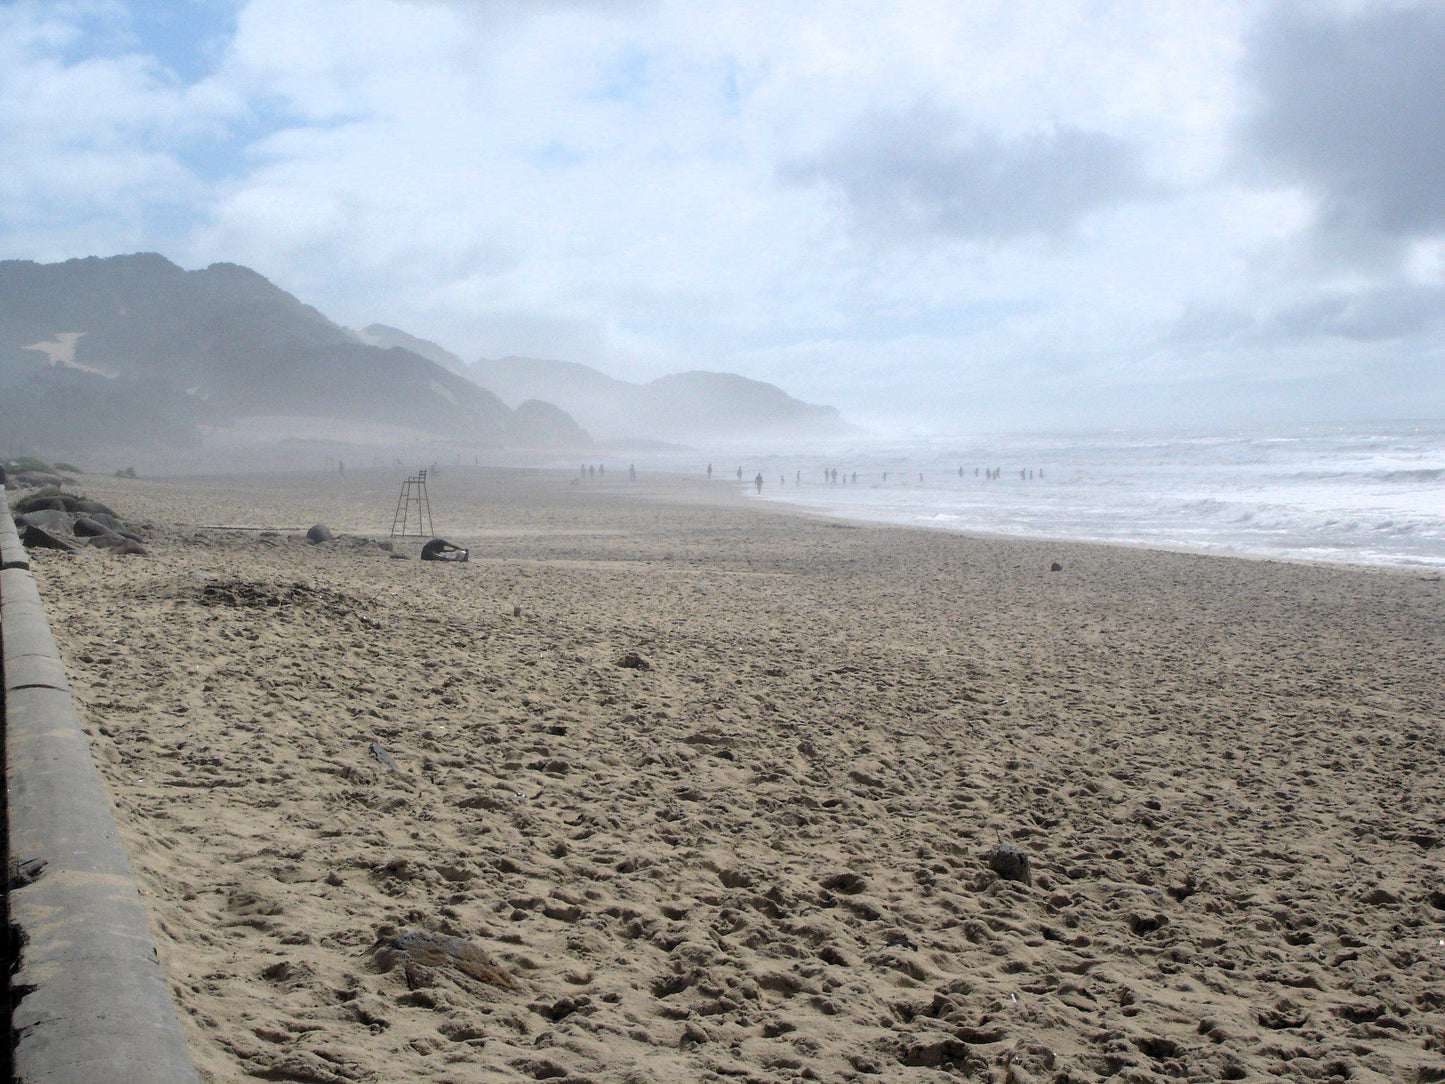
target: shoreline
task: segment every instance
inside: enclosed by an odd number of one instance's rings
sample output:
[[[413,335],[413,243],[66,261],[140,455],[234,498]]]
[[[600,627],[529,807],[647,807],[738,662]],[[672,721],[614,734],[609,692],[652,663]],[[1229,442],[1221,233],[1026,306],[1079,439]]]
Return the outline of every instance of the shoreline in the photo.
[[[1445,861],[1438,825],[1445,646],[1439,577],[1360,568],[837,523],[690,483],[571,485],[563,474],[450,468],[431,492],[441,536],[476,547],[465,566],[393,560],[370,539],[311,546],[295,535],[198,528],[187,523],[328,522],[340,535],[390,516],[400,478],[83,479],[125,519],[154,521],[147,558],[39,555],[37,575],[199,1070],[205,1080],[479,1080],[704,1078],[936,1080],[939,1065],[1020,1079],[1325,1077],[1342,1064],[1363,1080],[1445,1072],[1439,1032]],[[511,985],[486,982],[439,959],[397,963],[395,939],[414,930],[471,944]],[[1030,855],[1031,883],[1001,879],[988,855],[1002,841]]]
[[[1135,540],[998,532],[979,529],[894,521],[809,506],[784,498],[753,499],[745,492],[751,484],[727,480],[701,481],[686,471],[649,471],[645,480],[633,484],[621,478],[581,483],[578,490],[599,495],[632,495],[663,503],[754,509],[812,520],[834,520],[862,528],[923,532],[1000,543],[1015,541],[1041,545],[1104,547],[1135,551],[1303,565],[1309,567],[1398,572],[1427,578],[1445,574],[1445,565],[1424,559],[1406,562],[1347,560]],[[245,484],[265,491],[277,484],[316,481],[323,487],[334,475],[303,468],[289,471],[247,471],[231,473],[165,474],[144,477],[143,482],[181,488]],[[557,485],[570,486],[575,476],[564,467],[480,465],[444,466],[437,479],[452,473],[481,476],[489,473],[503,478],[538,477]],[[375,490],[383,496],[387,484],[400,482],[410,468],[358,468],[352,476],[373,481],[384,477]],[[305,530],[305,524],[268,525],[213,524],[195,526],[218,530]],[[385,524],[375,530],[356,530],[365,537],[384,538]],[[108,476],[88,475],[87,482],[101,481],[100,490],[111,480]],[[659,492],[658,479],[665,483]]]

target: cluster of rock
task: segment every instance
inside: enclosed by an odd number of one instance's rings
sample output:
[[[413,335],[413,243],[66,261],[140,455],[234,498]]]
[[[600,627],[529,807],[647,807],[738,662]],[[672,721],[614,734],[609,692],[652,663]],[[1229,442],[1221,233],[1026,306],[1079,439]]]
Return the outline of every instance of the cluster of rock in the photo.
[[[146,555],[141,536],[118,519],[110,508],[101,502],[54,491],[42,491],[24,498],[15,505],[15,522],[26,549],[51,549],[74,553],[86,546],[104,549],[118,555]]]

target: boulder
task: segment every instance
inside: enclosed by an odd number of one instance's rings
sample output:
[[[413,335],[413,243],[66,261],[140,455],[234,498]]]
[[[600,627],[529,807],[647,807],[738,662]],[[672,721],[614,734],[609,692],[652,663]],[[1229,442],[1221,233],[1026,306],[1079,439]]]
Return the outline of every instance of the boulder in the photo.
[[[28,523],[21,534],[21,540],[26,549],[49,549],[72,553],[77,552],[78,547],[74,543],[59,537],[43,528]]]
[[[89,512],[89,518],[115,532],[121,533],[124,527],[123,523],[111,513],[105,512]]]
[[[1029,855],[1021,849],[1009,843],[1000,843],[989,851],[986,857],[989,867],[1003,879],[1017,881],[1032,885],[1031,865]]]
[[[139,541],[113,532],[105,532],[101,534],[87,537],[85,542],[90,546],[104,549],[115,555],[147,555],[147,551]]]
[[[422,547],[420,558],[424,561],[443,561],[464,562],[468,561],[470,551],[439,538],[432,538]]]
[[[88,538],[119,533],[104,524],[88,516],[80,515],[73,522],[73,533],[79,538]]]
[[[69,495],[61,494],[38,494],[23,499],[17,503],[16,508],[27,514],[37,511],[50,510],[72,513],[76,511],[77,500]]]
[[[73,533],[71,517],[63,511],[52,508],[43,508],[24,513],[16,518],[17,527],[32,525],[53,532]]]
[[[306,533],[307,541],[313,544],[318,544],[333,541],[334,537],[333,533],[329,527],[325,524],[317,523],[308,529]]]
[[[19,486],[31,488],[45,486],[59,486],[65,481],[60,475],[48,472],[31,470],[11,472],[7,480]]]
[[[115,512],[102,502],[90,499],[80,499],[75,501],[75,511],[93,516],[102,515],[113,518]]]

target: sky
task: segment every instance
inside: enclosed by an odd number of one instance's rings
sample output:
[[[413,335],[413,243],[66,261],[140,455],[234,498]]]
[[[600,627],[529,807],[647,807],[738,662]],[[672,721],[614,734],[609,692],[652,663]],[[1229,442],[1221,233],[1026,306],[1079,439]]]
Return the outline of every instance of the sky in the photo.
[[[1445,416],[1445,3],[1325,0],[1296,4],[1225,0],[914,0],[695,4],[652,0],[12,0],[0,3],[0,258],[42,261],[154,250],[191,269],[222,260],[248,265],[347,327],[382,322],[434,340],[468,360],[516,354],[584,362],[627,380],[708,368],[770,381],[882,433],[1113,427],[1214,427]]]

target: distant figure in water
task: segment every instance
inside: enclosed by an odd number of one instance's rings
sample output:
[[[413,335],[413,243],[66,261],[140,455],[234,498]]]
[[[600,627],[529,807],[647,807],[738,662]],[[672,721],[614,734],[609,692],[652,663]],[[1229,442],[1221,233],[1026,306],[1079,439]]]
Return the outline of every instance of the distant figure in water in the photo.
[[[337,463],[338,467],[338,472],[339,476],[344,476],[345,470],[344,461],[338,459]]]
[[[858,478],[857,473],[855,470],[852,474],[852,483],[856,485]]]
[[[1024,469],[1020,469],[1020,477],[1023,481],[1026,477],[1026,473]]]
[[[713,467],[710,462],[707,467],[707,477],[710,481],[713,473]]]
[[[922,472],[920,472],[919,475],[919,482],[922,483],[924,482],[924,476]]]
[[[636,480],[636,476],[635,464],[629,464],[629,478],[632,482]]]
[[[795,485],[801,486],[801,471],[797,470],[795,477]]]
[[[1038,476],[1041,481],[1044,477],[1044,472],[1043,468],[1039,468],[1038,472]]]
[[[763,477],[760,472],[755,476],[754,482],[758,494],[760,494],[763,486]]]
[[[588,478],[595,478],[596,470],[595,465],[588,465]]]
[[[885,485],[888,479],[888,472],[884,471],[882,475],[882,480]]]
[[[780,487],[785,487],[785,476],[780,474]]]
[[[599,464],[597,468],[598,473],[599,477],[605,476],[605,465]]]
[[[963,478],[964,476],[964,470],[961,465],[958,469],[958,477]]]
[[[740,482],[743,477],[743,472],[741,466],[737,467],[737,478]]]

